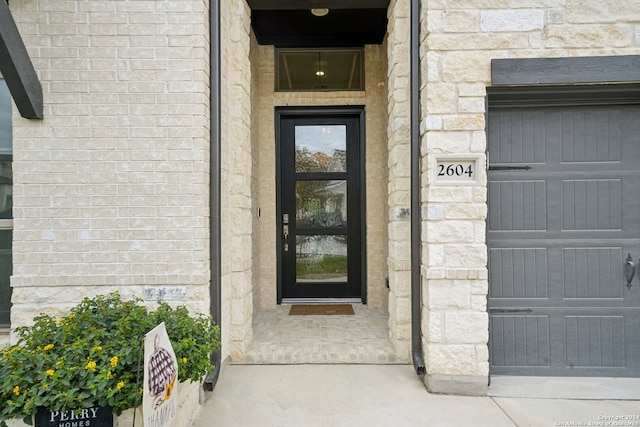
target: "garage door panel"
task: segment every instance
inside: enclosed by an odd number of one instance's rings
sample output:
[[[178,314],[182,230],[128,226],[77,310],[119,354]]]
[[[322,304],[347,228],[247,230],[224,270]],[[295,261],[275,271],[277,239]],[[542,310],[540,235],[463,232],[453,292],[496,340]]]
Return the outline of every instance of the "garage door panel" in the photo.
[[[545,115],[539,112],[531,111],[515,111],[502,114],[488,127],[489,141],[489,152],[496,155],[490,160],[497,164],[505,163],[518,164],[545,163]]]
[[[506,298],[547,298],[548,294],[547,252],[545,248],[500,248],[489,250],[490,275],[490,296],[497,299]]]
[[[562,252],[562,269],[564,274],[563,287],[563,298],[594,298],[598,299],[609,298],[619,299],[623,298],[623,291],[625,284],[623,276],[623,254],[621,248],[591,247],[593,248],[564,248]]]
[[[562,202],[563,216],[562,229],[570,231],[575,230],[620,230],[622,226],[622,179],[583,179],[579,180],[562,180]]]
[[[625,346],[625,324],[623,316],[564,316],[566,348],[566,367],[626,367]]]
[[[619,110],[597,110],[591,109],[584,111],[567,112],[562,115],[562,133],[563,137],[562,150],[562,162],[598,162],[621,161],[621,134],[622,118]]]
[[[547,316],[515,315],[492,315],[490,319],[492,332],[490,341],[492,366],[497,367],[532,367],[549,366],[550,360],[550,345],[549,320]]]
[[[546,182],[542,180],[514,180],[512,181],[494,181],[489,184],[489,193],[496,196],[493,200],[495,209],[489,219],[489,231],[542,231],[547,229]]]

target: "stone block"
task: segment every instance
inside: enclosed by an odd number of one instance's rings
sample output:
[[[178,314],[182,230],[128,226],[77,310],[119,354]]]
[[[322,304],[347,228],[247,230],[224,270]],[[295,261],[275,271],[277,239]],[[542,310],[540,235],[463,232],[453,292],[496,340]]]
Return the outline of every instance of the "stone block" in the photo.
[[[395,298],[410,298],[411,292],[411,271],[389,271],[389,285],[394,294]]]
[[[388,236],[390,240],[409,240],[411,237],[411,229],[409,221],[391,221],[388,226]]]
[[[487,265],[487,254],[486,246],[483,242],[482,244],[465,244],[455,245],[449,244],[445,246],[445,264],[447,267],[454,268],[460,267],[469,268],[483,267]]]
[[[471,298],[470,283],[466,281],[453,281],[445,280],[443,281],[431,281],[428,286],[429,290],[429,298],[427,304],[430,310],[462,310],[469,309]],[[470,325],[470,327],[477,327],[477,325]]]
[[[465,153],[469,152],[469,148],[472,135],[467,132],[443,131],[431,131],[426,134],[426,143],[430,153]],[[449,120],[449,116],[444,116],[444,124]]]
[[[485,220],[487,213],[487,208],[486,204],[472,203],[461,203],[457,204],[451,203],[446,205],[444,210],[446,219],[464,219]]]
[[[456,33],[464,33],[475,32],[479,31],[480,13],[478,10],[469,9],[467,10],[431,10],[427,12],[427,29],[429,32]]]
[[[506,9],[504,10],[486,10],[480,12],[480,29],[484,32],[516,32],[537,30],[541,30],[544,26],[544,10],[528,9]]]
[[[428,204],[427,210],[426,219],[431,220],[436,220],[445,219],[445,213],[448,209],[448,205]]]
[[[470,149],[471,152],[484,154],[486,150],[486,132],[482,131],[476,131],[472,133],[472,139]],[[485,180],[480,180],[483,181]]]
[[[432,266],[443,266],[444,264],[445,254],[444,245],[432,244],[428,244],[426,247],[426,258],[424,261],[427,265]],[[438,278],[436,277],[429,277],[432,278]]]
[[[631,22],[636,22],[640,20],[640,1],[636,0],[625,0],[624,2],[613,0],[604,0],[596,2],[585,2],[577,0],[570,0],[566,2],[565,10],[566,12],[566,20],[571,23],[589,24],[598,23]]]
[[[450,114],[456,112],[457,88],[455,84],[430,84],[426,92],[427,108],[427,114]]]
[[[547,23],[553,25],[563,24],[565,21],[565,13],[563,8],[555,8],[557,9],[553,9],[547,10]]]
[[[457,112],[462,113],[484,113],[485,109],[485,99],[481,97],[460,97],[458,100]]]
[[[473,223],[465,221],[453,220],[449,220],[445,221],[430,221],[426,222],[428,243],[453,243],[457,242],[464,243],[472,243],[474,240],[474,230]]]
[[[442,124],[443,120],[442,116],[436,115],[429,115],[421,121],[421,132],[423,135],[426,131],[437,130],[442,130]]]
[[[463,312],[447,311],[445,314],[444,324],[445,336],[445,342],[453,344],[479,344],[488,342],[488,316],[486,312]]]
[[[424,311],[423,316],[421,324],[421,327],[425,341],[431,343],[437,343],[441,342],[443,333],[442,328],[442,313],[438,312],[434,313],[429,312],[426,316]]]
[[[463,130],[480,130],[484,129],[485,123],[485,114],[459,114],[457,115],[449,116],[445,116],[443,126],[444,130],[458,131]]]
[[[241,299],[233,299],[231,302],[231,322],[234,327],[239,326],[246,325],[250,319],[252,314],[252,297],[250,293],[249,295]]]
[[[634,43],[633,36],[633,31],[630,24],[613,24],[609,25],[600,24],[594,25],[571,26],[567,25],[561,26],[550,26],[546,32],[545,47],[550,48],[593,48],[630,47]]]
[[[464,376],[469,375],[473,376],[479,374],[477,367],[476,351],[475,346],[470,344],[462,345],[456,345],[436,343],[429,343],[425,351],[425,360],[427,372],[432,375],[459,375]]]
[[[472,201],[473,190],[469,187],[455,186],[432,186],[426,189],[427,195],[423,200],[430,202],[452,202],[457,203],[469,201]]]
[[[486,88],[485,84],[481,83],[458,83],[458,93],[460,97],[480,97],[484,99],[486,95]]]

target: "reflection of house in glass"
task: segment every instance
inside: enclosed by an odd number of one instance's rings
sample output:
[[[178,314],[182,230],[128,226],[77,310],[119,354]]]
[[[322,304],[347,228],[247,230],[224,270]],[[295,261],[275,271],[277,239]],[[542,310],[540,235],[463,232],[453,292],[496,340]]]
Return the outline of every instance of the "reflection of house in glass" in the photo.
[[[298,235],[296,238],[296,277],[297,281],[324,281],[341,282],[347,280],[347,239],[345,235]]]
[[[347,190],[347,184],[346,180],[331,180],[326,187],[326,192],[332,195],[327,198],[327,204],[325,208],[326,212],[335,212],[343,221],[341,225],[346,226],[347,214],[346,198]],[[343,172],[347,170],[346,157],[346,151],[337,149],[333,151],[333,154],[328,168],[328,172]]]
[[[296,185],[297,211],[297,227],[346,228],[347,218],[347,207],[346,203],[347,181],[343,179],[315,180],[298,181]],[[297,279],[302,280],[342,281],[346,280],[347,272],[347,246],[346,235],[341,234],[319,235],[298,235],[296,239]],[[346,172],[346,150],[335,149],[324,171],[328,173]]]

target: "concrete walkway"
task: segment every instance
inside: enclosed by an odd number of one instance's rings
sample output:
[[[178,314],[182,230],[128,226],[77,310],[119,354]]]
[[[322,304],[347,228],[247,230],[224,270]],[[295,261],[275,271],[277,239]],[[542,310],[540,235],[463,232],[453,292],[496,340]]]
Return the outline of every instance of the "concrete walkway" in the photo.
[[[591,425],[623,425],[640,427],[640,400],[589,400],[512,397],[470,397],[437,395],[428,393],[410,365],[230,365],[224,367],[215,390],[207,395],[207,401],[194,419],[193,427],[226,426],[295,427],[386,426],[394,427],[415,426],[538,426]],[[636,381],[626,385],[634,387],[640,384]],[[508,393],[509,383],[500,392]],[[628,416],[627,420],[610,418]]]

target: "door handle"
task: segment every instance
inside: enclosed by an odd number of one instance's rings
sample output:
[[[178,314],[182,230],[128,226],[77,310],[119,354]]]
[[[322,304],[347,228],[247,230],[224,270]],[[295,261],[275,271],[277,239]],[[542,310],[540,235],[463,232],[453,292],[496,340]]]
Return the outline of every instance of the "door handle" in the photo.
[[[627,258],[625,260],[624,268],[624,272],[627,283],[628,290],[629,289],[630,289],[632,285],[632,281],[634,277],[636,269],[633,259],[629,253]]]
[[[284,252],[288,252],[289,246],[288,240],[289,234],[289,215],[287,214],[283,214],[283,234],[284,248]]]

